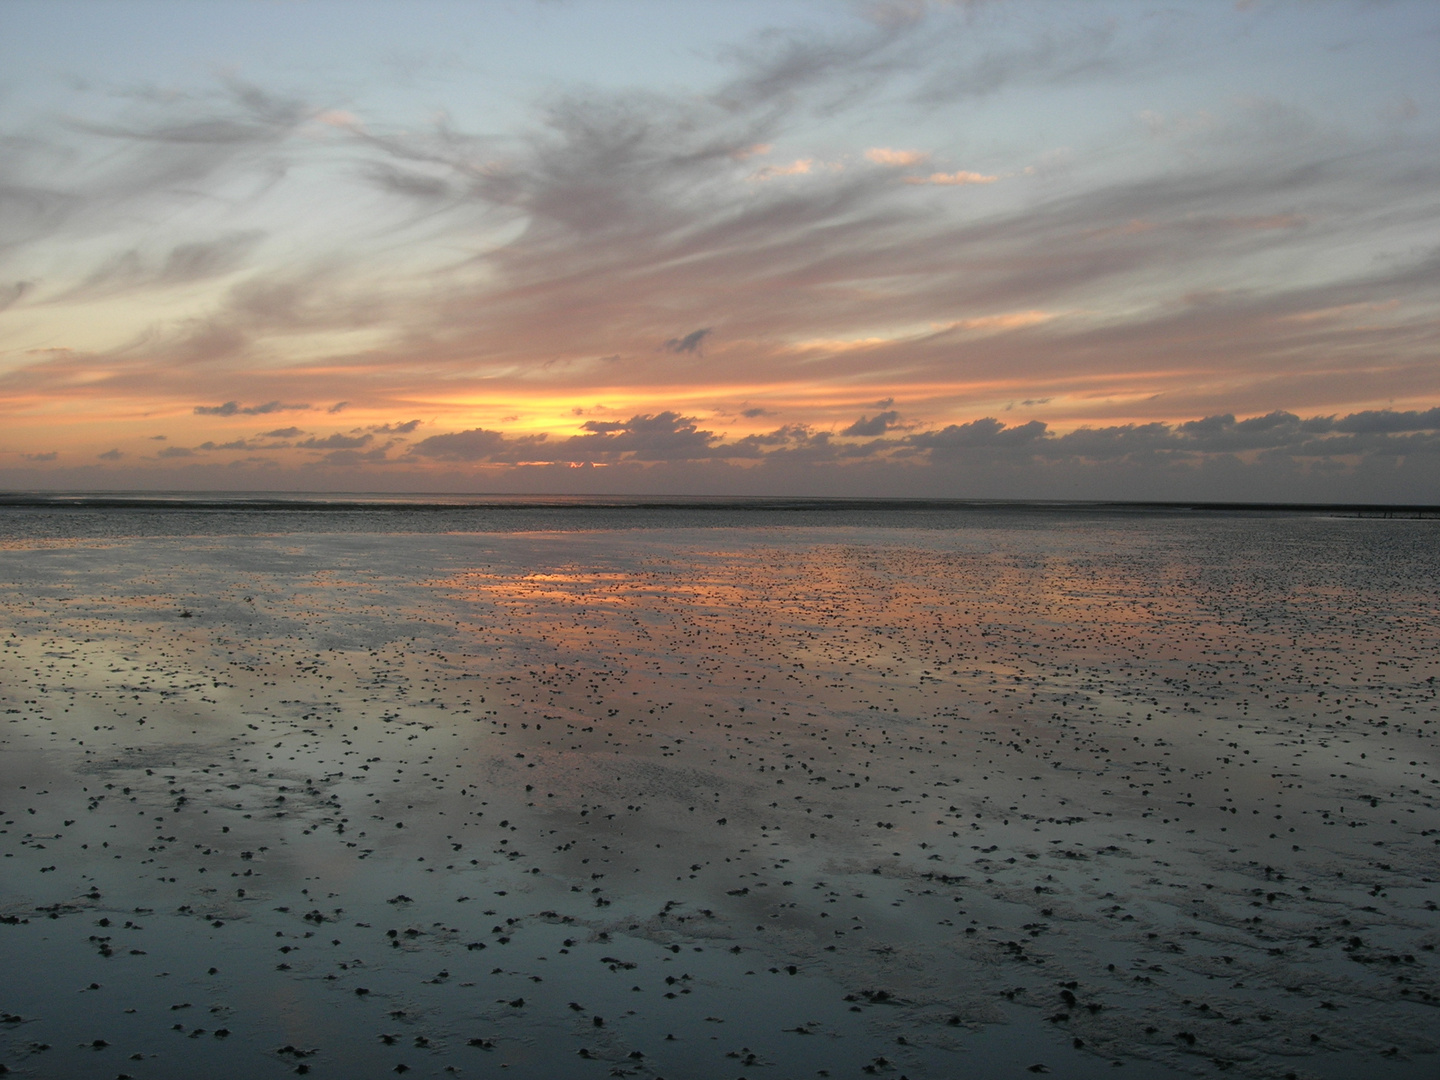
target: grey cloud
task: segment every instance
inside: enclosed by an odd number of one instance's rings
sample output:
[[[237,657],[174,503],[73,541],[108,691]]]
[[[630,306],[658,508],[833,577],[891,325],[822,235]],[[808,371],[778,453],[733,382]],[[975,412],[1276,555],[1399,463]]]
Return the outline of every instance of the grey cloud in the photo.
[[[840,433],[846,436],[872,437],[883,435],[897,424],[900,414],[892,409],[869,418],[863,416]]]
[[[223,79],[224,102],[231,106],[230,116],[215,116],[213,101],[193,96],[169,97],[159,102],[167,111],[160,119],[152,121],[140,116],[128,122],[89,123],[73,122],[73,126],[92,133],[153,144],[182,144],[246,145],[272,143],[278,134],[290,131],[313,113],[313,109],[298,99],[279,96],[237,79]],[[176,118],[169,114],[177,104],[182,107],[196,105],[202,110],[200,115],[188,118]]]
[[[393,459],[387,457],[388,451],[396,444],[389,442],[363,452],[352,448],[340,448],[327,453],[319,460],[319,464],[332,467],[348,467],[381,465],[393,463]]]
[[[560,450],[574,459],[604,460],[623,456],[638,461],[688,460],[712,456],[710,447],[716,438],[712,433],[697,429],[695,420],[668,411],[657,414],[636,415],[623,422],[588,421],[581,427],[591,434],[570,437],[557,443]]]
[[[961,425],[950,425],[940,430],[920,433],[905,440],[908,445],[942,454],[961,452],[966,450],[1026,448],[1047,435],[1047,425],[1036,420],[1009,428],[995,418],[983,418]]]
[[[773,411],[758,407],[751,407],[741,411],[740,415],[746,418],[757,418],[769,415],[773,415]]]
[[[187,458],[195,456],[193,450],[189,448],[177,446],[164,447],[157,456],[162,459]]]
[[[452,197],[451,187],[445,180],[411,170],[403,170],[388,164],[383,163],[370,166],[367,175],[371,182],[387,193],[396,194],[424,202],[432,202]]]
[[[262,433],[262,437],[286,439],[292,439],[304,433],[303,429],[292,426]]]
[[[195,406],[193,412],[197,415],[210,415],[227,417],[237,415],[263,415],[285,411],[302,411],[312,409],[309,404],[284,404],[277,400],[254,406],[241,406],[237,401],[228,401],[218,406]]]
[[[431,436],[413,445],[410,454],[445,461],[492,462],[535,460],[557,461],[648,462],[694,460],[713,456],[710,445],[718,440],[711,432],[698,430],[694,420],[668,411],[653,415],[636,415],[625,421],[586,421],[581,427],[587,434],[549,441],[543,435],[512,438],[499,431],[480,429]]]
[[[313,437],[299,442],[295,445],[300,448],[333,450],[342,449],[354,449],[365,446],[373,441],[374,436],[368,433],[357,435],[346,435],[339,432],[326,437]]]
[[[370,428],[377,433],[409,434],[421,425],[421,420],[414,419],[401,423],[388,424]]]
[[[209,241],[191,242],[175,246],[158,262],[133,249],[118,253],[99,266],[78,285],[51,300],[68,301],[111,295],[129,290],[187,284],[227,274],[240,267],[264,234],[257,230],[232,233]]]
[[[288,447],[290,443],[286,442],[263,444],[244,439],[239,439],[224,443],[216,443],[212,441],[207,441],[199,445],[196,449],[206,451],[244,451],[248,452],[281,449]]]
[[[54,451],[49,452],[31,453],[24,453],[21,455],[23,459],[35,462],[46,462],[58,459],[58,452]],[[119,450],[111,450],[109,454],[119,454]],[[105,454],[100,456],[104,458]]]
[[[923,80],[915,96],[920,100],[935,104],[990,94],[1012,84],[1065,83],[1086,79],[1134,65],[1141,53],[1120,47],[1114,21],[1098,19],[1090,24],[1061,28],[1059,19],[1039,30],[1029,41],[973,56],[959,50],[948,63],[929,66],[939,71]]]
[[[32,282],[20,281],[8,286],[0,286],[0,311],[4,311],[16,303],[28,292],[34,287]]]
[[[106,230],[117,212],[145,212],[158,200],[173,214],[177,201],[207,199],[206,185],[237,170],[272,174],[279,163],[268,158],[313,112],[305,103],[229,79],[215,92],[203,94],[131,95],[123,114],[101,121],[70,120],[42,136],[4,138],[0,151],[0,247],[12,248],[49,237],[62,228]],[[175,263],[162,263],[161,273],[183,274],[194,270],[187,258],[206,264],[205,254],[180,252]],[[103,106],[112,112],[116,98],[110,95]]]
[[[1398,413],[1386,411],[1354,414],[1341,418],[1322,417],[1306,420],[1283,410],[1238,421],[1233,414],[1220,414],[1177,424],[1153,423],[1080,428],[1062,435],[1053,434],[1039,421],[1009,428],[991,417],[909,437],[904,444],[920,449],[950,455],[1003,450],[1018,460],[1113,462],[1195,461],[1229,455],[1274,454],[1294,458],[1339,458],[1352,455],[1393,456],[1409,453],[1431,453],[1440,447],[1440,408],[1422,412]]]
[[[527,460],[541,452],[540,444],[546,441],[546,435],[510,437],[498,431],[477,428],[464,431],[430,436],[410,447],[409,454],[430,459],[453,462],[520,461]]]
[[[704,339],[712,333],[712,328],[706,327],[692,332],[682,337],[669,339],[663,343],[663,348],[673,353],[698,353]]]
[[[171,250],[158,274],[158,280],[166,284],[193,282],[227,273],[238,267],[264,235],[260,230],[251,230],[232,234],[206,242],[196,242],[178,245]]]
[[[715,100],[731,111],[757,109],[776,110],[802,101],[819,113],[829,113],[873,89],[898,72],[914,66],[925,41],[921,26],[913,20],[881,19],[858,31],[822,37],[811,33],[802,35],[774,31],[763,33],[745,45],[724,50],[723,55],[738,69],[735,77],[714,94]]]
[[[510,440],[501,432],[478,428],[459,432],[430,436],[409,448],[411,454],[440,460],[473,462],[489,460],[504,450]]]
[[[1440,406],[1423,412],[1394,412],[1389,410],[1369,411],[1352,414],[1335,423],[1334,430],[1354,433],[1434,431],[1440,428]]]

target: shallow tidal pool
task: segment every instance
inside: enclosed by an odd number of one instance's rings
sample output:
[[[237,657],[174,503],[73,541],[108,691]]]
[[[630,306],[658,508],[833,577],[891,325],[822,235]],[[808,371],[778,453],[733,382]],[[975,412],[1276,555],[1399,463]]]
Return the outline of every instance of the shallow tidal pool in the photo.
[[[317,515],[5,510],[0,521],[0,1062],[15,1076],[83,1078],[465,1076],[703,1078],[1055,1076],[1432,1077],[1438,1064],[1440,792],[1440,552],[1435,523],[1304,516],[979,512],[878,519],[551,516],[382,513]]]

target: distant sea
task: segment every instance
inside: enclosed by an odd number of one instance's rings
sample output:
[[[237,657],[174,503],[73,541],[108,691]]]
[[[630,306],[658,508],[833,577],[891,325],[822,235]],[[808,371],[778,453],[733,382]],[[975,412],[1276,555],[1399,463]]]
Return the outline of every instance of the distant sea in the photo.
[[[458,495],[448,494],[235,492],[0,492],[0,535],[147,535],[311,531],[485,532],[740,527],[816,527],[918,529],[962,528],[1003,518],[1018,525],[1078,516],[1089,519],[1146,516],[1310,516],[1440,520],[1440,504],[1426,505],[1078,501],[657,496]]]

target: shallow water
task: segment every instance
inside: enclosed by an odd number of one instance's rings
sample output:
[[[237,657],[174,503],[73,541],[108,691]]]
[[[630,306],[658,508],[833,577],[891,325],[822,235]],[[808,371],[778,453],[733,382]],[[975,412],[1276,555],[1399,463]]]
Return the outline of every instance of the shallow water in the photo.
[[[1435,811],[1440,552],[1434,522],[1305,517],[922,510],[904,514],[642,510],[172,511],[29,508],[0,512],[0,964],[0,1062],[19,1075],[81,1077],[483,1075],[534,1077],[1028,1076],[1033,1065],[1059,1076],[1429,1077],[1435,1071],[1440,830]]]

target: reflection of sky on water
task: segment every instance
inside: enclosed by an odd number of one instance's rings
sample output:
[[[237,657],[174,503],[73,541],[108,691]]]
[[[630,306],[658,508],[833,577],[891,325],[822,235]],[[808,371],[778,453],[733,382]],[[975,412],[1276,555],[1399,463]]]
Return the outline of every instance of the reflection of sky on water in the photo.
[[[1219,1058],[1248,1076],[1291,1065],[1321,1076],[1421,1074],[1436,935],[1425,829],[1433,768],[1434,547],[1414,523],[1295,520],[1101,523],[1073,517],[1046,528],[657,531],[503,535],[328,534],[18,543],[5,550],[3,793],[5,870],[5,957],[39,976],[0,1005],[27,1021],[6,1026],[5,1064],[112,1077],[122,1054],[135,1077],[193,1068],[290,1071],[482,1069],[507,1061],[519,1075],[731,1076],[769,1061],[776,1074],[851,1074],[880,1056],[910,1076],[950,1076],[957,1063],[1046,1064],[1056,1072],[1160,1075]]]

